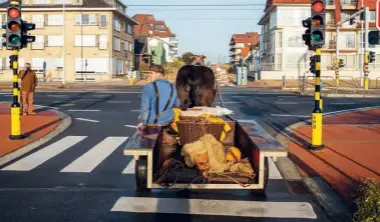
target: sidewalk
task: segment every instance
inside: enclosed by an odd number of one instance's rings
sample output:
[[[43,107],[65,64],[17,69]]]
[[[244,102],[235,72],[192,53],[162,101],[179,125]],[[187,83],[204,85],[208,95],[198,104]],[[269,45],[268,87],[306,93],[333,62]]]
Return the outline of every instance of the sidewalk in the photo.
[[[12,152],[28,144],[29,144],[47,134],[56,128],[59,123],[60,118],[59,115],[52,111],[48,110],[36,110],[37,115],[33,116],[21,116],[21,125],[22,133],[28,136],[26,139],[17,141],[12,141],[8,139],[10,132],[11,127],[10,116],[10,104],[0,104],[0,121],[1,125],[0,130],[0,157]]]
[[[296,164],[298,169],[302,176],[307,177],[315,177],[320,176],[331,185],[332,188],[346,201],[351,205],[356,190],[357,182],[362,178],[374,178],[380,181],[380,109],[344,114],[329,117],[325,117],[323,121],[323,142],[325,149],[321,151],[308,151],[303,144],[311,142],[311,125],[302,125],[292,132],[292,136],[297,142],[294,141],[289,144],[289,158]]]

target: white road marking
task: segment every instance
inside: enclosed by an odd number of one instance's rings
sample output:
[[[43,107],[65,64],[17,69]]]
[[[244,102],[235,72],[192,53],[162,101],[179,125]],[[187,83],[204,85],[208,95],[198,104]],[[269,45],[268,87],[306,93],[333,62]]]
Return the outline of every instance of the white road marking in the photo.
[[[128,164],[126,168],[122,171],[122,174],[134,174],[135,172],[135,162],[136,162],[134,158],[128,163]]]
[[[47,108],[56,109],[60,109],[57,107],[47,106],[39,105],[35,105],[33,106],[40,107]]]
[[[67,95],[46,95],[49,97],[59,97],[57,98],[67,97]]]
[[[98,112],[102,110],[69,110],[67,111],[74,112]]]
[[[140,110],[131,110],[131,112],[140,112]]]
[[[0,93],[0,95],[12,95],[12,93]]]
[[[309,115],[297,115],[283,114],[271,114],[271,116],[282,117],[299,117],[303,118],[312,117]]]
[[[100,121],[88,119],[82,118],[74,118],[81,121],[94,122],[96,123],[100,122]]]
[[[231,97],[235,98],[239,98],[252,97],[250,96],[232,96]]]
[[[120,104],[131,103],[131,101],[109,101],[106,103],[115,104]]]
[[[303,218],[316,219],[317,217],[311,204],[306,202],[273,202],[265,201],[261,202],[257,201],[245,201],[223,200],[195,199],[156,198],[134,197],[120,197],[110,211],[141,213],[157,213],[180,214],[205,215],[225,216],[246,217],[259,217],[282,218]]]
[[[283,178],[277,167],[274,162],[272,158],[268,158],[269,168],[269,179],[283,179]]]
[[[110,97],[112,95],[105,95],[101,94],[99,95],[91,95],[94,97],[98,97],[102,98],[106,97]]]
[[[69,165],[59,172],[84,172],[88,173],[90,172],[105,159],[121,145],[129,138],[127,137],[108,137],[99,143],[94,147],[84,154],[78,158]]]
[[[348,103],[340,102],[342,103],[336,102],[335,103],[333,102],[328,104],[333,105],[352,105],[356,103]]]
[[[125,125],[125,127],[134,128],[136,128],[136,126],[132,125]]]
[[[300,103],[294,102],[288,102],[282,101],[284,102],[280,101],[276,101],[275,104],[284,105],[296,105]]]
[[[241,102],[222,102],[225,104],[239,104],[243,102]]]
[[[6,167],[0,170],[5,171],[28,171],[33,169],[55,156],[59,154],[78,143],[88,137],[86,136],[68,136],[34,153],[26,157],[21,159]]]
[[[277,96],[280,98],[292,98],[297,97],[299,96]]]

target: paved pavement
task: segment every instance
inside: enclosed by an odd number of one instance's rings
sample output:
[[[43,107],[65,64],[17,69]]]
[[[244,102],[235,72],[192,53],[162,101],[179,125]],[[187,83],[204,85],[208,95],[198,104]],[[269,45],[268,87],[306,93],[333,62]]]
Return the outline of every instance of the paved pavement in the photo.
[[[250,221],[254,220],[265,221],[329,221],[313,199],[312,195],[301,189],[294,189],[285,181],[272,161],[270,167],[270,180],[268,190],[268,198],[264,200],[242,191],[208,191],[184,192],[178,193],[163,191],[155,191],[145,197],[135,194],[133,160],[122,155],[123,145],[134,132],[140,104],[141,88],[133,87],[124,89],[63,90],[38,92],[35,99],[41,110],[58,109],[72,115],[73,123],[67,130],[40,148],[0,167],[0,216],[5,221],[113,221],[128,219],[132,221],[172,221],[176,220],[193,221],[227,221],[233,219],[239,221]],[[309,118],[314,103],[313,98],[281,93],[275,90],[263,90],[224,88],[223,98],[228,108],[234,110],[236,119],[256,119],[275,137],[276,133],[293,123]],[[375,99],[325,99],[325,111],[328,112],[370,106],[380,101]],[[2,93],[0,97],[0,101],[11,100],[10,94]],[[222,205],[211,200],[223,200]],[[208,209],[213,215],[208,215],[203,209]],[[243,204],[248,207],[244,209],[237,208]],[[218,210],[212,211],[213,206]]]
[[[0,152],[0,157],[14,151],[19,148],[28,144],[45,135],[54,129],[57,125],[60,119],[59,115],[53,111],[47,110],[41,112],[35,116],[21,116],[22,125],[21,126],[22,133],[28,138],[24,140],[9,140],[10,130],[11,132],[11,127],[10,104],[0,104],[0,121],[1,125],[0,130],[0,145],[1,143]]]
[[[380,109],[373,110],[361,111],[353,113],[347,113],[325,118],[323,128],[323,142],[325,149],[321,151],[315,152],[310,151],[304,148],[303,144],[311,142],[311,125],[304,125],[299,127],[293,131],[293,137],[295,141],[289,145],[290,158],[298,165],[299,170],[304,177],[315,177],[320,176],[324,179],[344,198],[347,203],[353,204],[353,196],[357,190],[358,181],[362,179],[373,178],[380,181],[380,165],[378,161],[380,157],[380,153],[379,149],[380,143]]]

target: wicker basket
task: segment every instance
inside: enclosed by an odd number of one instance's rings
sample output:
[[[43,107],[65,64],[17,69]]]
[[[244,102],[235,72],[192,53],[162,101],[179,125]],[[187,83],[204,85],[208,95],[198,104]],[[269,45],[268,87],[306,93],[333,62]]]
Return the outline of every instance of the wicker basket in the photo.
[[[224,127],[224,123],[218,123],[200,122],[195,122],[186,120],[186,121],[177,121],[178,131],[180,135],[180,141],[182,145],[183,145],[194,142],[198,140],[202,137],[207,134],[211,134],[212,135],[218,140],[220,140],[221,134],[223,131]]]
[[[205,117],[197,116],[198,117],[192,116],[179,116],[179,119],[182,120],[192,122],[202,122],[206,119]]]

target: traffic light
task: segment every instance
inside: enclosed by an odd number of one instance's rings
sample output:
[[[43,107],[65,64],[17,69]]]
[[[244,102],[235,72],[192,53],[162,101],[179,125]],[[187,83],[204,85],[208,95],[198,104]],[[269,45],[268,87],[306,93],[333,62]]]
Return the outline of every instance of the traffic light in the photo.
[[[22,46],[22,25],[21,14],[21,10],[19,5],[10,5],[7,9],[7,22],[5,26],[6,30],[6,33],[2,36],[6,38],[6,40],[4,46],[6,46],[8,50],[16,49],[20,49]]]
[[[35,24],[33,23],[29,23],[26,21],[22,21],[22,48],[26,48],[28,43],[29,43],[35,42],[35,36],[29,36],[27,32],[35,29]]]
[[[339,59],[339,68],[345,67],[344,60],[343,59]]]
[[[315,75],[316,67],[316,60],[315,56],[311,56],[310,59],[310,69],[309,69],[311,73],[314,73]]]
[[[302,38],[305,42],[305,46],[306,44],[309,48],[310,50],[310,41],[311,39],[310,34],[311,22],[311,18],[309,18],[305,20],[302,20],[302,26],[306,28],[305,32],[306,33],[302,35]]]
[[[376,58],[376,55],[374,51],[369,51],[369,63],[371,63],[375,62]]]
[[[9,58],[9,68],[12,69],[13,69],[13,62],[17,60],[17,56],[15,55],[11,55]]]
[[[349,22],[351,24],[349,25],[354,25],[356,22],[356,18],[354,17],[352,18],[351,18]]]
[[[325,0],[312,0],[311,3],[311,48],[319,48],[325,44]]]

